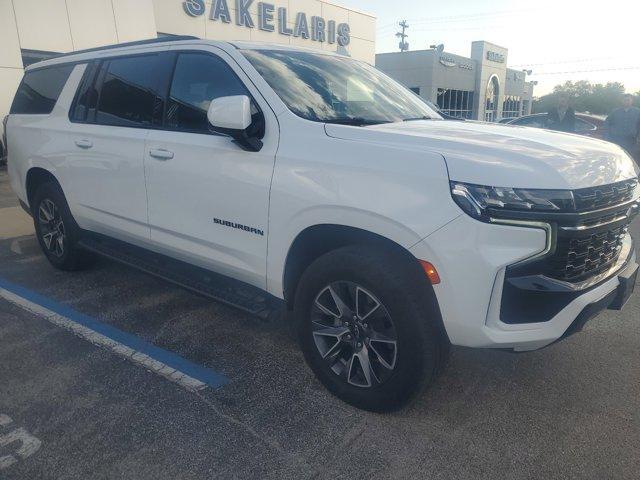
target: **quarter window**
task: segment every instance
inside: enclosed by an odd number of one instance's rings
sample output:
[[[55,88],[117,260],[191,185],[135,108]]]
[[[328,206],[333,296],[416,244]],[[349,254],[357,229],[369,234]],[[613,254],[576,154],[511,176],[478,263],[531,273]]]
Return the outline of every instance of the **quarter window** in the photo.
[[[50,114],[52,111],[75,65],[64,65],[60,66],[40,69],[26,72],[24,77],[18,89],[10,111],[11,114]]]
[[[106,71],[99,95],[98,109],[95,123],[109,125],[135,127],[150,127],[154,125],[154,119],[161,118],[161,113],[163,109],[163,101],[157,93],[157,72],[160,57],[156,55],[149,55],[114,59],[104,63]]]
[[[207,118],[207,111],[212,100],[226,96],[249,95],[246,88],[228,65],[221,59],[212,55],[197,53],[183,53],[178,56],[167,107],[166,127],[170,129],[199,133],[209,133],[209,126]],[[257,109],[254,104],[252,113],[257,113]]]

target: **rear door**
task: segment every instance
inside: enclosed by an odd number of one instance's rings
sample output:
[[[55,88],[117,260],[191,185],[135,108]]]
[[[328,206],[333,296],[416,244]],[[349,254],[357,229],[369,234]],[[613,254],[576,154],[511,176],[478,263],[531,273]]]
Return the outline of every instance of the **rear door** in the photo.
[[[265,289],[269,193],[279,135],[277,121],[269,107],[245,74],[228,54],[214,47],[201,47],[197,50],[183,49],[174,51],[174,73],[167,86],[168,97],[163,131],[151,131],[147,139],[145,162],[147,178],[148,210],[152,242],[165,253],[236,278]],[[207,109],[212,99],[232,95],[249,95],[252,99],[254,124],[264,117],[263,149],[259,152],[246,152],[229,137],[212,132],[207,121]]]
[[[73,190],[74,214],[82,227],[122,239],[136,241],[149,239],[149,229],[147,219],[147,201],[145,187],[144,156],[145,142],[150,130],[157,127],[162,119],[163,101],[157,90],[161,52],[107,58],[89,65],[70,113],[71,125],[69,136],[69,154],[62,168]]]

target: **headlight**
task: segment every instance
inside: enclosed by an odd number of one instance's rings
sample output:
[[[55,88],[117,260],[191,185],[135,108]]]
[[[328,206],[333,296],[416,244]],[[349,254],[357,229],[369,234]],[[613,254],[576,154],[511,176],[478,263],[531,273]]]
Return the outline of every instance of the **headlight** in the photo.
[[[451,192],[454,200],[468,215],[483,221],[489,221],[491,215],[504,216],[503,212],[509,211],[526,212],[553,212],[557,213],[573,211],[574,207],[574,200],[573,193],[568,190],[555,190],[525,189],[484,186],[451,181]]]

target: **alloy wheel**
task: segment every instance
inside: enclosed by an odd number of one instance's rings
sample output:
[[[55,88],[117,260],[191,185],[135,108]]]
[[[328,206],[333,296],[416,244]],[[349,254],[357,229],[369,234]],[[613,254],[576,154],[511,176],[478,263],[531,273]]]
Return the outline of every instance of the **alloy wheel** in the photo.
[[[312,334],[316,348],[330,370],[349,384],[360,388],[370,388],[385,383],[392,375],[395,368],[398,354],[397,335],[394,323],[386,308],[372,292],[354,282],[339,281],[334,282],[322,289],[315,299],[311,312]]]
[[[59,258],[63,256],[65,252],[65,242],[66,238],[64,222],[60,214],[60,210],[52,200],[48,199],[43,199],[39,206],[38,215],[38,220],[40,228],[40,233],[45,246],[50,253]]]

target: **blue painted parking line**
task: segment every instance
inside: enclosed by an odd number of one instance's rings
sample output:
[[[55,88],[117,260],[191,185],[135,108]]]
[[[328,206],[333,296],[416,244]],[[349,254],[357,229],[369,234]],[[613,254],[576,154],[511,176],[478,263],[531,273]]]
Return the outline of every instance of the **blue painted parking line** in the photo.
[[[74,310],[69,307],[21,286],[0,278],[0,297],[61,327],[65,328],[97,345],[104,347],[190,390],[201,390],[207,387],[217,389],[230,382],[225,376],[207,368],[189,361],[176,354],[158,347],[136,336],[120,330]]]

